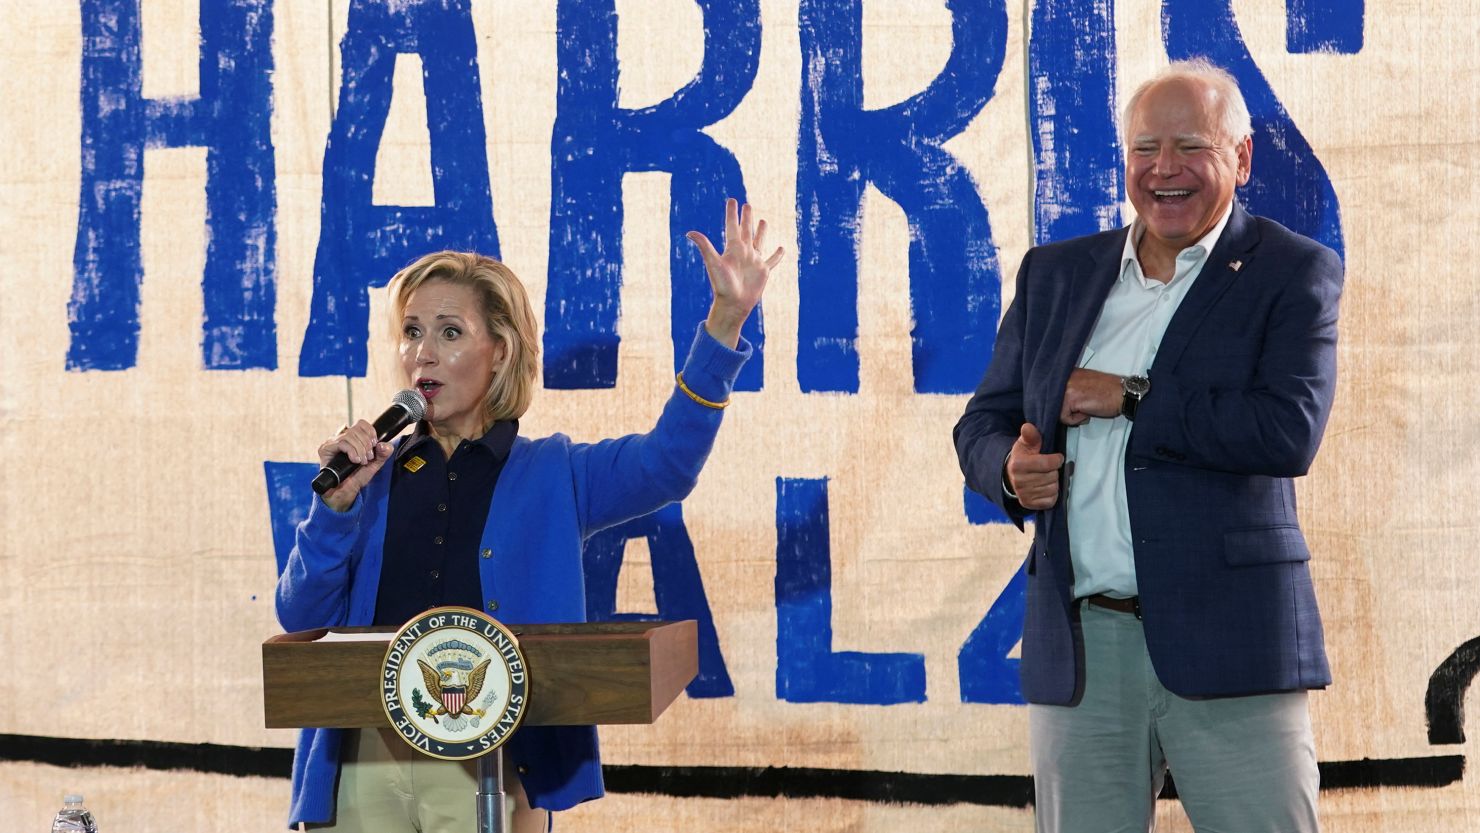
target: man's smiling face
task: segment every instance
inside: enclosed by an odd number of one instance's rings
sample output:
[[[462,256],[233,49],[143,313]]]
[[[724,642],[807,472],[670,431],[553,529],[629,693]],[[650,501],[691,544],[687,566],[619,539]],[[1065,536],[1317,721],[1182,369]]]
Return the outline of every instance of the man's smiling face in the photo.
[[[1143,244],[1153,245],[1172,255],[1191,245],[1215,226],[1232,199],[1235,188],[1248,182],[1251,160],[1251,141],[1228,136],[1221,120],[1222,102],[1217,91],[1200,80],[1170,79],[1145,91],[1130,117],[1126,178],[1130,200],[1147,229]]]

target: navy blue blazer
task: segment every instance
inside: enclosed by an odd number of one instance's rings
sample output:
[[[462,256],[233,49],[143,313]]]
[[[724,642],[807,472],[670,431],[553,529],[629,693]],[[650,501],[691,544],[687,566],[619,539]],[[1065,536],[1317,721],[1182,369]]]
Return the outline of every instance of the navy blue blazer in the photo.
[[[1322,626],[1308,569],[1309,552],[1297,520],[1293,478],[1307,473],[1323,434],[1335,389],[1337,318],[1344,269],[1336,253],[1265,218],[1253,217],[1237,204],[1201,273],[1166,329],[1149,374],[1152,390],[1138,407],[1126,454],[1125,477],[1136,572],[1148,651],[1162,685],[1181,696],[1224,696],[1321,687],[1330,683]],[[1065,434],[1058,417],[1066,384],[1118,273],[1126,228],[1031,249],[1018,272],[1015,297],[1001,323],[990,367],[953,433],[967,485],[1000,505],[1021,528],[1026,512],[1002,492],[1003,463],[1025,419],[1044,436],[1044,454],[1061,451]],[[1028,585],[1020,671],[1024,695],[1030,703],[1076,704],[1083,689],[1083,647],[1078,607],[1072,599],[1072,547],[1061,503],[1039,514],[1027,559]]]

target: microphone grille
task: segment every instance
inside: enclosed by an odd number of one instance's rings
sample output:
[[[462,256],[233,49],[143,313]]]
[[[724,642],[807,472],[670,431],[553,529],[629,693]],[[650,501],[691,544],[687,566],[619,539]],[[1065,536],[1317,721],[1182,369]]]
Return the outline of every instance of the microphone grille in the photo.
[[[393,404],[401,407],[407,411],[413,421],[420,421],[425,417],[427,404],[425,397],[419,391],[412,389],[403,389],[393,396]]]

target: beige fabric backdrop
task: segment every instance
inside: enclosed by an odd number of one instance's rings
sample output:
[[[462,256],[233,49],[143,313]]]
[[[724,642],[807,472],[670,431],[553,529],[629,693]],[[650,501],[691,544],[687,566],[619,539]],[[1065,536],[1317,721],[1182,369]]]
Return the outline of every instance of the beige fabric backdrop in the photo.
[[[277,2],[273,53],[278,242],[278,371],[204,371],[200,355],[205,150],[149,150],[142,210],[144,276],[138,365],[122,372],[67,372],[68,310],[78,216],[80,19],[77,5],[38,1],[0,4],[0,364],[0,646],[0,734],[288,747],[292,733],[261,729],[259,642],[277,630],[271,603],[275,575],[262,461],[303,459],[350,414],[372,416],[398,385],[380,330],[383,291],[373,291],[371,366],[366,379],[302,378],[295,373],[309,308],[326,138],[335,104],[346,2]],[[620,764],[813,767],[977,774],[1026,774],[1024,710],[960,703],[955,662],[961,644],[1018,565],[1027,540],[1011,527],[968,525],[949,433],[966,397],[912,393],[906,223],[900,208],[872,189],[865,198],[860,267],[860,394],[803,394],[796,378],[797,326],[795,176],[800,67],[797,2],[765,0],[759,75],[737,112],[708,131],[740,160],[753,202],[790,252],[766,298],[768,350],[764,391],[737,395],[700,486],[684,506],[736,697],[679,701],[655,727],[604,731],[605,760]],[[1460,644],[1480,634],[1477,582],[1475,355],[1480,346],[1476,263],[1480,261],[1480,4],[1368,0],[1364,49],[1356,55],[1287,55],[1281,0],[1239,0],[1234,9],[1254,57],[1326,167],[1341,203],[1349,275],[1342,313],[1339,398],[1319,461],[1298,488],[1337,684],[1312,699],[1322,761],[1462,754],[1473,761],[1475,745],[1429,745],[1423,703],[1429,675]],[[830,477],[835,650],[923,652],[929,682],[927,702],[887,707],[781,703],[775,696],[775,477]],[[488,155],[503,254],[544,308],[556,74],[554,2],[474,0]],[[619,385],[610,391],[541,391],[522,430],[591,439],[647,428],[671,385],[668,331],[667,174],[635,174],[624,180],[626,264]],[[0,813],[16,830],[43,830],[65,789],[83,790],[106,830],[280,829],[287,805],[287,780],[0,762]],[[1029,811],[967,805],[928,807],[837,800],[691,799],[617,794],[559,817],[563,831],[1030,830]],[[1012,2],[1006,60],[993,100],[948,147],[970,171],[989,207],[1003,271],[1010,277],[1031,239],[1032,164],[1025,104],[1025,3]],[[866,107],[909,97],[938,73],[950,49],[950,18],[942,0],[867,1],[863,6]],[[687,0],[617,0],[623,107],[665,100],[703,60],[700,12]],[[1323,817],[1330,832],[1480,829],[1480,783],[1473,774],[1447,787],[1344,790],[1323,794]],[[424,108],[414,63],[403,60],[377,172],[376,202],[412,205],[431,201]],[[195,4],[181,0],[145,0],[144,95],[196,95]],[[1128,87],[1163,63],[1157,2],[1117,3],[1120,79]],[[632,550],[618,607],[652,610],[651,586]],[[1173,803],[1162,802],[1163,830],[1190,829]]]

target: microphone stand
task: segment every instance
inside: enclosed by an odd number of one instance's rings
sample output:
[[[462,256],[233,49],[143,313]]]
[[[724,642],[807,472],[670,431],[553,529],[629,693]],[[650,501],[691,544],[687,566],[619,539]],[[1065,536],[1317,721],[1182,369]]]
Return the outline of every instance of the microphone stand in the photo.
[[[476,796],[476,828],[479,833],[509,833],[505,827],[505,803],[507,799],[504,790],[503,761],[503,748],[497,748],[487,754],[483,755],[477,759],[478,790]]]

